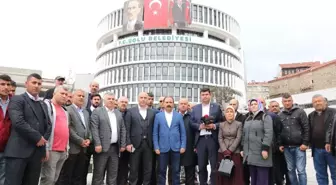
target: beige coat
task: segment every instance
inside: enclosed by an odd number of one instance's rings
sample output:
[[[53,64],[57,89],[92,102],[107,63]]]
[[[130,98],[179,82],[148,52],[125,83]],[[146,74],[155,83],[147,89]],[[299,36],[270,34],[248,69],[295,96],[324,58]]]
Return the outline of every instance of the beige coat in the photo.
[[[225,121],[226,122],[221,122],[219,128],[219,133],[218,137],[219,145],[220,145],[219,152],[224,152],[225,150],[229,150],[234,153],[240,153],[240,148],[242,133],[243,132],[242,123],[238,121],[234,121],[230,124],[229,122]]]

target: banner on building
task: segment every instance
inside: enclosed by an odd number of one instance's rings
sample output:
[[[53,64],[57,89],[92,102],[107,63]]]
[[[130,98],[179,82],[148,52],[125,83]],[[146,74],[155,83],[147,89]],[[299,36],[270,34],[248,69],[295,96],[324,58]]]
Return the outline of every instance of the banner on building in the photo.
[[[190,0],[170,0],[169,7],[169,25],[170,25],[177,28],[181,28],[186,27],[186,26],[191,24],[191,4]]]
[[[168,13],[169,9],[169,2],[172,0],[144,0],[144,29],[150,29],[167,28],[169,27],[169,23],[168,19],[169,19]]]
[[[144,1],[142,0],[129,0],[124,3],[123,20],[123,30],[124,32],[128,32],[137,31],[143,29],[143,9]]]

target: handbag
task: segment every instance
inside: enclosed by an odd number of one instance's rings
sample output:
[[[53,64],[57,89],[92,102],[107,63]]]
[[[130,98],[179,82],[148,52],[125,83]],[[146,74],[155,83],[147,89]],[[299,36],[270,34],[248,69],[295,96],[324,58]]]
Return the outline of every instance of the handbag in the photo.
[[[229,158],[225,158],[221,160],[218,170],[218,173],[223,176],[230,177],[232,176],[233,169],[235,165],[233,164],[235,163],[231,160],[230,156]]]

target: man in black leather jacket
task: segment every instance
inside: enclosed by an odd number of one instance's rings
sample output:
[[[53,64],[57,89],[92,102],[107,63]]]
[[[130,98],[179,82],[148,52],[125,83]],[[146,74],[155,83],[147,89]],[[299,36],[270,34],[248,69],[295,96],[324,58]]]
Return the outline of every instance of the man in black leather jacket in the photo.
[[[285,93],[282,97],[282,103],[284,108],[279,114],[281,121],[281,129],[278,136],[279,148],[280,152],[284,152],[287,164],[288,172],[291,184],[307,185],[306,164],[306,149],[308,148],[310,135],[310,129],[308,119],[306,114],[304,110],[293,104],[293,100],[291,94]],[[296,171],[298,172],[298,177],[296,172]]]

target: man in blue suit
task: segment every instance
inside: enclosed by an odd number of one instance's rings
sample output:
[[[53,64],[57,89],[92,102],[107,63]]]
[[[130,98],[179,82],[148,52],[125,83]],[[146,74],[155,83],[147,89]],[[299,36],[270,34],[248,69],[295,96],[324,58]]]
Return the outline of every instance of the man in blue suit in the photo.
[[[180,154],[184,154],[186,147],[186,133],[183,119],[182,115],[173,110],[174,105],[174,101],[172,97],[167,97],[163,99],[164,103],[164,111],[156,114],[154,123],[153,136],[154,148],[157,155],[159,155],[159,185],[166,185],[166,175],[167,167],[169,162],[171,163],[172,173],[172,185],[180,185]]]
[[[216,184],[216,176],[215,172],[217,171],[216,166],[217,168],[218,143],[218,133],[219,123],[223,121],[223,115],[221,109],[219,105],[215,103],[210,103],[211,97],[211,93],[209,88],[202,88],[200,94],[201,100],[201,104],[195,105],[192,109],[191,116],[192,126],[195,131],[196,129],[195,138],[195,144],[198,158],[199,174],[200,185],[207,185],[207,167],[208,161],[210,161],[211,169],[211,177],[210,175],[211,184],[214,185]],[[205,125],[201,120],[205,115],[211,116],[214,118],[213,123]]]

